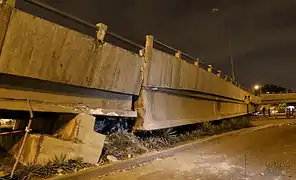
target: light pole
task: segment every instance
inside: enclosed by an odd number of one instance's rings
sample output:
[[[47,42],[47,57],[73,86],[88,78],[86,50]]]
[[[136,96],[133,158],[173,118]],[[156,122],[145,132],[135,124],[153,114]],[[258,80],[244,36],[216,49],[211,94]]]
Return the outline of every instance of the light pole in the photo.
[[[232,75],[232,79],[234,83],[235,81],[235,73],[234,64],[232,52],[232,35],[230,26],[227,26],[228,32],[228,38],[229,52],[230,60]],[[221,11],[217,8],[213,8],[212,11],[214,13]]]
[[[232,72],[233,81],[235,81],[235,76],[234,65],[232,51],[232,42],[231,29],[232,28],[228,27],[229,41],[229,46],[230,60]]]

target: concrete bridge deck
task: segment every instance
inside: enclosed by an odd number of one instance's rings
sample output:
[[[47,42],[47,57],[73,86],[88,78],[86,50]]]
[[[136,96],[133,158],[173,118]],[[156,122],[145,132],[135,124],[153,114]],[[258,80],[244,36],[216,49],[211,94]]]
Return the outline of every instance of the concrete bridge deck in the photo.
[[[296,94],[295,92],[293,93],[285,93],[269,94],[262,94],[261,97],[261,103],[264,104],[270,104],[287,103],[295,103],[296,101]]]

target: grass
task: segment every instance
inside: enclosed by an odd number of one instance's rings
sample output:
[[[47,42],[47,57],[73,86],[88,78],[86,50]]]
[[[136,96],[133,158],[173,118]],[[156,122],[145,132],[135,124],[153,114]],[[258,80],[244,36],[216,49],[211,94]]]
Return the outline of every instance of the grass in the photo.
[[[21,179],[22,180],[43,179],[51,177],[57,175],[65,174],[78,171],[85,168],[91,167],[95,166],[93,165],[88,163],[84,163],[82,159],[68,159],[67,154],[63,154],[59,155],[54,155],[54,157],[49,162],[44,165],[34,164],[29,164],[29,165],[22,168],[21,171],[17,172],[13,178],[13,179],[17,180]],[[9,175],[6,176],[1,178],[0,179],[1,180],[5,180],[10,179]]]
[[[172,128],[158,130],[140,133],[135,135],[135,134],[124,132],[117,133],[107,137],[107,140],[103,154],[101,162],[107,162],[105,157],[108,155],[112,155],[121,160],[141,154],[148,152],[161,150],[176,146],[179,144],[190,141],[195,140],[203,136],[207,136],[244,128],[251,127],[250,117],[239,117],[237,118],[223,120],[213,123],[209,122],[205,122],[201,124],[192,125],[190,126],[194,127],[189,130],[180,130]]]

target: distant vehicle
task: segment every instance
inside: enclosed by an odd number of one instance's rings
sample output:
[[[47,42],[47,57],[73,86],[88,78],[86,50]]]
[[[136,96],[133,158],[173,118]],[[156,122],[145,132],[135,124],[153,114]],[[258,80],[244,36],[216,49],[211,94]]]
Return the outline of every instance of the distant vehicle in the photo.
[[[254,115],[259,115],[260,113],[261,112],[257,111],[252,114]]]
[[[285,110],[286,112],[286,116],[287,118],[295,116],[294,115],[295,107],[293,106],[288,106],[288,108],[287,106]]]
[[[295,109],[295,107],[293,106],[290,106],[286,107],[286,112],[289,111],[294,111]]]

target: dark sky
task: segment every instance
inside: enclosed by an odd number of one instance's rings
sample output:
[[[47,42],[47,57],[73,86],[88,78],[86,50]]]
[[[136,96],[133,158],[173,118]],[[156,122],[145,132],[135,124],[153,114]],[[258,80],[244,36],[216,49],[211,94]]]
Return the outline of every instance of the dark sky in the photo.
[[[94,24],[101,22],[107,24],[109,30],[142,44],[146,34],[151,34],[159,40],[167,44],[191,55],[195,57],[200,57],[201,61],[211,64],[217,69],[230,74],[230,67],[228,41],[228,27],[230,27],[232,34],[233,56],[235,64],[236,77],[239,82],[247,87],[251,87],[253,84],[258,83],[262,84],[271,83],[290,88],[296,87],[296,79],[294,75],[296,69],[296,0],[209,0],[205,1],[199,0],[85,0],[42,0],[45,2],[61,10],[65,11],[88,21]],[[32,12],[44,18],[52,20],[58,23],[80,31],[88,32],[90,31],[69,21],[39,9],[24,5],[19,5],[28,12]],[[212,8],[217,8],[221,11],[213,13]]]

